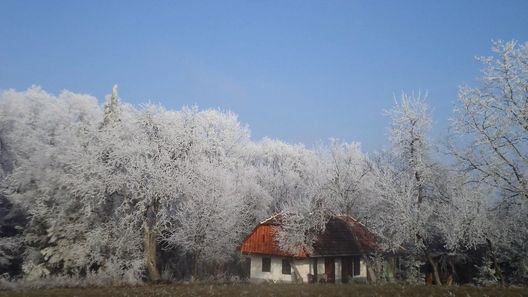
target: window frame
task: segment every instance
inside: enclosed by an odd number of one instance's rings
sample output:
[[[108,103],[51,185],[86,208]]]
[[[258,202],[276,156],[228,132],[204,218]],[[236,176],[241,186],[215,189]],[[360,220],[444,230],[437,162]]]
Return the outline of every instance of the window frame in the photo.
[[[262,257],[261,262],[261,271],[264,272],[271,272],[271,257]]]
[[[292,270],[291,266],[290,259],[286,258],[283,258],[282,261],[282,274],[285,275],[291,275],[291,270]]]

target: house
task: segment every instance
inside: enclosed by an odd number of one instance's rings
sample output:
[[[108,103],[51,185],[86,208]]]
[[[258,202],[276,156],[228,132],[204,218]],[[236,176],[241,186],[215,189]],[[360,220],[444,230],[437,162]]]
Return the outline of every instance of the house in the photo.
[[[239,251],[250,258],[250,281],[256,282],[263,281],[290,282],[325,282],[329,283],[359,281],[366,281],[374,275],[368,266],[366,260],[368,256],[380,251],[375,235],[357,220],[349,216],[335,216],[329,219],[322,234],[318,235],[310,254],[304,249],[300,249],[295,253],[291,253],[281,250],[277,243],[276,236],[281,223],[281,215],[275,215],[256,226],[253,230],[243,241],[239,247]],[[397,265],[397,256],[385,257],[384,268],[384,277],[393,279]]]

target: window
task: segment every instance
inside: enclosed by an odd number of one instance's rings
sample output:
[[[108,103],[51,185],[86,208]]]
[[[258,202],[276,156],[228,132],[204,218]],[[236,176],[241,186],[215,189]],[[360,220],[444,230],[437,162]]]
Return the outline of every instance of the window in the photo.
[[[291,273],[291,267],[289,259],[283,259],[282,262],[282,274],[286,274],[290,275]]]
[[[262,272],[271,272],[271,258],[267,257],[263,257],[262,260]]]

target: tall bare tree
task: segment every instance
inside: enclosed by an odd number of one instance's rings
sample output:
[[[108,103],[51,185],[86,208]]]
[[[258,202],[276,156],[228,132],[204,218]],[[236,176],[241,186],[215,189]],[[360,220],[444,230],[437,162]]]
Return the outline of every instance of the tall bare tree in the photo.
[[[493,44],[494,57],[480,57],[479,60],[484,66],[480,80],[480,85],[476,87],[464,86],[459,89],[459,102],[455,110],[455,115],[451,122],[451,128],[453,132],[453,138],[450,144],[450,150],[461,164],[463,170],[472,172],[474,176],[474,181],[486,183],[494,187],[505,197],[521,197],[528,200],[528,43],[520,45],[514,41],[506,42],[498,41]]]

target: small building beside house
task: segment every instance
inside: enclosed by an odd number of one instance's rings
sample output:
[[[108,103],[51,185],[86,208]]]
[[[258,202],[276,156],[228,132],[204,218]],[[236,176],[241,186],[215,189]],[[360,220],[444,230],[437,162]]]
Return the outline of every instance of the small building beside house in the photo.
[[[286,282],[303,282],[307,283],[318,282],[334,283],[339,282],[346,283],[354,281],[366,282],[369,275],[367,262],[364,258],[380,251],[375,235],[357,220],[349,216],[334,216],[328,221],[324,232],[318,236],[310,254],[304,248],[293,254],[282,250],[278,246],[276,236],[281,223],[281,215],[275,215],[256,226],[253,230],[243,241],[239,247],[240,252],[250,258],[250,281],[255,282],[267,281]],[[397,257],[387,257],[384,264],[384,272],[387,278],[393,277],[397,264]]]

